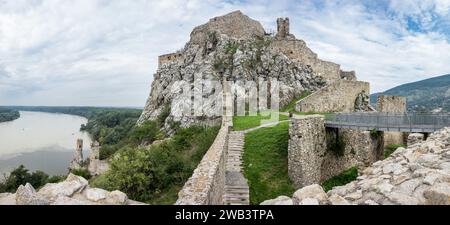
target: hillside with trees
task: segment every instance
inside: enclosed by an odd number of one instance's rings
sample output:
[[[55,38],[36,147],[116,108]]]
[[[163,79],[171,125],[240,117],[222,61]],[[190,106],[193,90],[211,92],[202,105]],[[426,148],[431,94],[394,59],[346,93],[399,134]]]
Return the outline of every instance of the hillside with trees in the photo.
[[[0,123],[3,122],[13,121],[14,120],[19,118],[20,117],[20,113],[16,110],[8,109],[1,109],[0,107]]]

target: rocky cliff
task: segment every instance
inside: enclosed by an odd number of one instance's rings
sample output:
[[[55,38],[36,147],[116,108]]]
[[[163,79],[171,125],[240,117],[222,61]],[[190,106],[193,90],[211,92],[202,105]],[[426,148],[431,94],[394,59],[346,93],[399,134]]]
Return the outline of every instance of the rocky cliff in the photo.
[[[407,148],[399,148],[388,158],[382,161],[378,161],[371,166],[365,169],[356,180],[344,186],[336,187],[327,193],[317,184],[305,187],[295,192],[292,198],[281,196],[276,199],[267,201],[262,204],[297,204],[304,205],[319,204],[346,205],[350,204],[373,205],[389,205],[393,204],[404,205],[421,205],[425,204],[436,205],[450,205],[450,128],[445,128],[431,135],[426,141],[422,141],[412,145]]]
[[[260,23],[244,15],[239,10],[220,17],[213,18],[207,23],[196,28],[192,31],[190,40],[180,52],[159,56],[159,67],[154,76],[150,95],[138,123],[156,119],[162,114],[166,114],[165,121],[167,131],[176,121],[183,126],[199,122],[216,123],[220,122],[222,106],[222,81],[226,78],[231,84],[231,91],[234,99],[247,95],[253,89],[262,90],[257,81],[268,80],[270,89],[270,79],[277,79],[280,91],[279,96],[281,107],[305,91],[315,91],[329,83],[341,79],[347,79],[346,72],[341,71],[338,64],[320,60],[306,45],[304,41],[296,39],[294,35],[289,33],[289,22],[287,18],[278,20],[278,31],[277,35],[266,33]],[[201,101],[194,101],[195,97],[200,96]],[[266,108],[260,104],[259,109]]]

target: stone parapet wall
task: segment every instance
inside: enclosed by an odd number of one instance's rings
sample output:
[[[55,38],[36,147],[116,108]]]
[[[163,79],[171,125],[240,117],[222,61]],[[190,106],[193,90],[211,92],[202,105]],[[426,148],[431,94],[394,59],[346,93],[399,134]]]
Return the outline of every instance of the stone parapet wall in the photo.
[[[355,111],[355,102],[357,98],[360,93],[364,92],[369,95],[370,91],[370,84],[367,82],[357,81],[343,80],[339,80],[332,83],[307,97],[298,102],[295,107],[295,110],[301,112],[351,112]]]
[[[291,119],[289,131],[288,170],[289,176],[294,183],[295,187],[298,188],[317,183],[321,183],[330,178],[352,167],[356,166],[362,168],[369,166],[374,162],[383,158],[383,137],[382,132],[375,136],[366,131],[356,131],[348,129],[331,129],[325,128],[324,117],[319,115],[314,115],[310,116],[295,116]],[[344,142],[345,146],[342,153],[338,154],[330,149],[329,143],[337,138],[341,138]]]
[[[351,80],[356,81],[357,79],[355,71],[341,71],[341,79],[347,80]]]

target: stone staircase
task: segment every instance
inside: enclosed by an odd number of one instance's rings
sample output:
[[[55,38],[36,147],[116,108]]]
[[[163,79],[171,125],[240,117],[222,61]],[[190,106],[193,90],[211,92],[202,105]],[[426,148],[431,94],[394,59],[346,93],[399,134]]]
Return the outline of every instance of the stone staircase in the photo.
[[[244,132],[230,132],[229,136],[227,160],[226,163],[226,179],[225,186],[224,205],[249,205],[249,188],[247,180],[243,174],[242,161],[242,157],[244,146]]]

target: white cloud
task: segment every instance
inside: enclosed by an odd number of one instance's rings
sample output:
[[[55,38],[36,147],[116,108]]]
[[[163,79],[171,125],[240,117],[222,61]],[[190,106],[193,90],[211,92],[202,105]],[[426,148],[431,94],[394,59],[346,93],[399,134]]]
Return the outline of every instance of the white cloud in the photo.
[[[409,1],[391,0],[380,1],[380,10],[373,10],[359,1],[296,1],[292,0],[274,1],[251,0],[247,1],[191,0],[138,0],[132,1],[110,0],[79,0],[75,1],[53,0],[0,0],[0,105],[16,104],[35,105],[90,105],[143,106],[149,92],[152,76],[156,69],[158,55],[171,52],[183,47],[193,27],[205,23],[210,18],[239,9],[253,18],[261,21],[267,30],[275,30],[276,17],[287,16],[291,18],[292,33],[306,42],[321,58],[339,63],[347,70],[356,70],[360,79],[370,81],[374,91],[380,91],[402,83],[423,79],[431,76],[449,73],[450,47],[447,36],[440,30],[433,30],[433,26],[448,22],[450,1]],[[424,32],[415,32],[407,29],[407,18],[414,18],[424,28]]]

